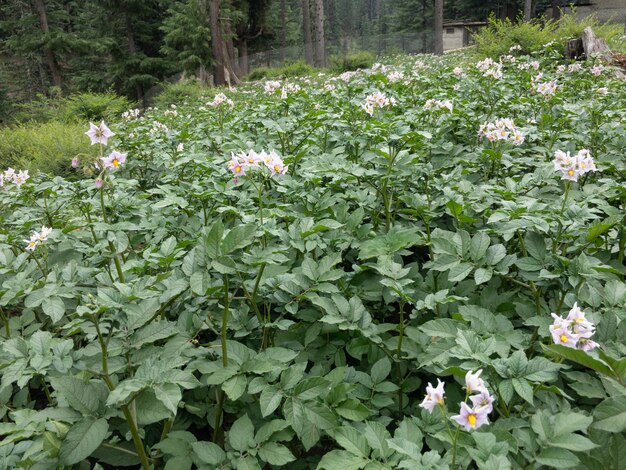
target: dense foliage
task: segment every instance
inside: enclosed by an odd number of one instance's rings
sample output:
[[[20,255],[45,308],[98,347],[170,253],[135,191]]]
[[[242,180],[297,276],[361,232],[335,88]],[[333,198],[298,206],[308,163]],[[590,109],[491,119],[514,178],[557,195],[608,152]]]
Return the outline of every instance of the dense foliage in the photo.
[[[369,70],[247,85],[221,95],[145,112],[129,111],[117,124],[92,122],[88,134],[98,155],[75,160],[72,179],[5,171],[0,192],[0,308],[2,319],[0,409],[2,414],[0,456],[3,467],[53,468],[81,463],[162,468],[421,469],[452,468],[616,468],[626,460],[626,329],[624,149],[626,145],[625,81],[613,78],[611,69],[590,63],[569,65],[513,54],[499,62],[472,63],[461,57],[402,57]]]

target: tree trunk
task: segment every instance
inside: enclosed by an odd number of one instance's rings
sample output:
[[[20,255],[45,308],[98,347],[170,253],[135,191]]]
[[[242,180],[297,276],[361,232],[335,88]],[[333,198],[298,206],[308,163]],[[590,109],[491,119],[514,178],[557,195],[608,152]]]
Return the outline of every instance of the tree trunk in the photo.
[[[309,0],[302,0],[303,24],[304,51],[305,57],[305,61],[309,64],[313,64],[313,54],[311,32],[310,17],[310,13]]]
[[[242,77],[249,73],[249,67],[248,54],[247,39],[244,37],[237,40],[238,57],[239,63],[239,69]]]
[[[233,76],[235,79],[235,83],[239,83],[239,76],[241,75],[238,62],[236,59],[233,41],[233,35],[230,23],[230,19],[226,19],[224,22],[224,31],[226,38],[224,41],[224,54],[225,66],[230,73],[232,80]]]
[[[287,30],[286,23],[286,13],[285,0],[280,0],[280,9],[281,31],[280,35],[281,43],[281,61],[284,65],[286,58],[286,28]]]
[[[325,46],[324,23],[324,11],[323,0],[315,0],[314,4],[315,6],[315,66],[320,67],[325,67]]]
[[[45,52],[46,62],[50,70],[52,77],[53,85],[58,88],[62,88],[62,79],[58,62],[54,53],[47,43],[44,50]],[[46,9],[45,7],[44,0],[34,0],[34,4],[39,18],[40,28],[44,35],[49,35],[49,28]]]
[[[561,15],[561,11],[559,5],[559,0],[552,0],[551,5],[552,10],[552,14],[551,16],[553,20],[557,20],[559,19]]]
[[[209,0],[208,3],[210,29],[211,31],[211,41],[214,64],[213,70],[214,72],[214,84],[217,86],[221,86],[226,84],[225,74],[224,69],[225,69],[222,36],[221,31],[220,8],[221,0]]]
[[[434,54],[439,55],[443,54],[443,14],[444,0],[435,0],[434,17],[434,26],[433,30],[434,34]]]
[[[529,21],[531,20],[532,12],[532,4],[533,4],[532,0],[524,0],[524,20],[528,22]]]
[[[137,50],[136,45],[134,38],[134,31],[132,21],[127,11],[124,11],[125,17],[126,28],[127,40],[129,51],[131,57],[135,55]],[[137,99],[142,103],[142,107],[145,108],[146,106],[145,94],[143,86],[139,82],[135,86],[135,90],[137,95]]]

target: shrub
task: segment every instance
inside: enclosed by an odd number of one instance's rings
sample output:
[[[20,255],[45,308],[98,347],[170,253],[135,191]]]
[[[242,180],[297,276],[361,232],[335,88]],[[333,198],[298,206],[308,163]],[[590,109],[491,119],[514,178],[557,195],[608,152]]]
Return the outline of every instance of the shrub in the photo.
[[[330,59],[330,70],[337,73],[348,71],[352,71],[360,69],[370,68],[373,64],[375,60],[375,56],[371,53],[366,51],[360,51],[351,53],[341,56],[332,56]]]
[[[253,81],[270,78],[287,77],[294,77],[308,75],[312,74],[314,69],[309,65],[303,61],[296,61],[298,62],[289,63],[280,67],[260,67],[253,70],[247,77],[248,80]]]
[[[154,105],[158,107],[167,107],[172,104],[176,104],[186,102],[194,102],[199,100],[207,90],[200,83],[194,80],[188,80],[177,83],[163,85],[163,91],[154,98]]]
[[[39,171],[50,174],[61,175],[68,175],[71,171],[70,162],[73,157],[90,152],[92,152],[89,141],[84,134],[86,127],[83,123],[64,123],[56,121],[45,123],[29,123],[0,129],[0,169],[11,167],[18,169],[27,169],[33,174]]]
[[[511,47],[517,45],[521,46],[520,53],[527,54],[540,48],[554,39],[555,24],[550,19],[547,23],[542,24],[537,21],[526,22],[521,19],[514,23],[509,19],[501,20],[492,15],[489,19],[487,27],[480,30],[473,36],[479,56],[496,58],[502,55],[508,54]]]
[[[63,107],[64,111],[65,122],[80,121],[99,121],[101,120],[110,121],[117,118],[134,105],[125,97],[117,95],[113,93],[82,93],[70,97],[66,99]]]

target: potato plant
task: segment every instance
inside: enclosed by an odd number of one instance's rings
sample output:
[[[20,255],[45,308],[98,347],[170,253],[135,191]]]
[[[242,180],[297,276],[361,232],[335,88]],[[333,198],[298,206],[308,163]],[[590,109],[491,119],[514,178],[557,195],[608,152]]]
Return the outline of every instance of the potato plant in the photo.
[[[0,460],[2,468],[306,469],[589,468],[617,469],[626,459],[626,263],[626,159],[626,81],[613,76],[612,68],[591,62],[566,64],[546,56],[513,56],[477,63],[458,56],[396,57],[369,70],[249,84],[197,102],[126,113],[117,122],[95,123],[86,130],[96,152],[68,162],[74,173],[67,179],[3,168],[0,191],[0,375]]]

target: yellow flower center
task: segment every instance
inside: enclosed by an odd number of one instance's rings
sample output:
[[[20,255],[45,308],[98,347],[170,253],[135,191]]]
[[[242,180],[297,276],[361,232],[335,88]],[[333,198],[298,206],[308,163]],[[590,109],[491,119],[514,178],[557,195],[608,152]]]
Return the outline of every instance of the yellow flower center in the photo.
[[[562,341],[560,342],[566,343],[568,341],[568,337],[566,335],[562,335],[558,338]]]
[[[584,317],[580,317],[575,320],[575,323],[582,323],[586,321]]]
[[[476,416],[473,414],[469,414],[467,420],[468,418],[468,422],[472,428],[474,428],[476,424]]]
[[[116,159],[113,159],[112,163],[115,168],[117,168],[118,167],[120,163],[118,159],[114,158]]]
[[[444,403],[444,402],[443,398],[439,398],[441,399],[437,400],[437,402],[439,405],[443,405]]]
[[[274,169],[276,172],[280,172],[281,170],[280,166],[276,165],[275,164]]]
[[[240,171],[241,173],[241,165],[240,167],[239,165],[235,167],[235,172],[239,173]]]
[[[568,174],[569,176],[573,176],[575,172],[573,171],[575,170],[572,169],[568,170]]]

